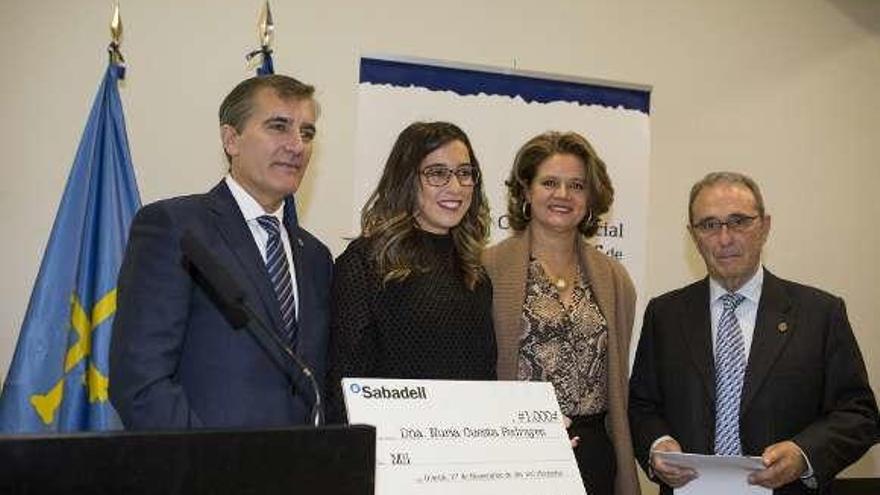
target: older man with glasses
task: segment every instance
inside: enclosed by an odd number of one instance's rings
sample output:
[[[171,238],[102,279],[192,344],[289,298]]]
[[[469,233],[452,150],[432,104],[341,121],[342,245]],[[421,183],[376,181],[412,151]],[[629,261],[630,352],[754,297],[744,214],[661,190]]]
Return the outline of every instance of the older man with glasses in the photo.
[[[862,357],[847,317],[843,300],[820,290],[780,279],[761,266],[761,252],[771,226],[758,185],[750,178],[739,173],[719,172],[707,175],[690,190],[688,230],[706,264],[708,278],[653,299],[647,307],[630,385],[629,413],[636,456],[651,478],[660,483],[663,494],[685,485],[698,476],[693,470],[673,465],[653,455],[657,451],[725,455],[762,456],[764,469],[750,474],[747,482],[789,494],[825,492],[836,474],[863,455],[877,439],[878,411]]]

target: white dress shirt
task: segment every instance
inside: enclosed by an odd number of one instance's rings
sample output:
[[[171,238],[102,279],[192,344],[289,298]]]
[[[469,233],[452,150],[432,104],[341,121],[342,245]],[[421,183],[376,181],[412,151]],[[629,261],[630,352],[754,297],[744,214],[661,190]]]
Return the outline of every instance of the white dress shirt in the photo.
[[[262,206],[228,173],[224,179],[245,219],[254,241],[265,264],[266,263],[268,234],[261,226],[256,218],[267,215],[275,216],[279,221],[282,244],[288,263],[292,284],[295,316],[298,320],[299,306],[298,287],[289,236],[284,223],[284,207],[283,203],[277,210],[271,213],[266,213]]]

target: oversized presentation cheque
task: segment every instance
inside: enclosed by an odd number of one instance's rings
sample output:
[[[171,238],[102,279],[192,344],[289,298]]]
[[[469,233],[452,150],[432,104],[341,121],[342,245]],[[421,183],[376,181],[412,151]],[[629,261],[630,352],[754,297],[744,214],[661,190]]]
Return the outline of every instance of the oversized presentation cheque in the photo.
[[[585,493],[552,386],[548,383],[504,381],[493,382],[344,378],[342,382],[349,423],[374,425],[377,431],[376,450],[376,495],[420,494],[579,494]]]

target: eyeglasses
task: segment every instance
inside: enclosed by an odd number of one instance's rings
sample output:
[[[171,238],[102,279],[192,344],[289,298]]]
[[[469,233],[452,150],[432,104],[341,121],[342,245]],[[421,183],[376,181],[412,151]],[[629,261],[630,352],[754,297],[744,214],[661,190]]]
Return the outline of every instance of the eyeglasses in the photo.
[[[420,172],[425,178],[428,185],[435,187],[442,187],[448,185],[453,175],[457,178],[459,184],[463,187],[471,187],[475,185],[479,179],[479,171],[476,167],[469,165],[460,166],[453,170],[445,166],[439,165],[435,165],[426,168]]]
[[[734,214],[729,216],[726,220],[722,220],[712,217],[704,219],[691,227],[701,234],[706,235],[712,235],[720,233],[725,225],[729,231],[738,233],[746,231],[750,228],[759,217],[758,215],[751,216],[739,214]]]

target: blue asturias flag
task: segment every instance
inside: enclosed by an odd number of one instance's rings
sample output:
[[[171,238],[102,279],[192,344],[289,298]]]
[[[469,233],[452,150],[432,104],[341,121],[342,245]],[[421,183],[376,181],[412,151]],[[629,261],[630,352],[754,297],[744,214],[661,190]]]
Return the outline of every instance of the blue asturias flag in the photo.
[[[261,76],[274,74],[274,66],[272,56],[272,50],[267,47],[263,47],[261,51],[262,55],[262,61],[260,67],[257,68],[257,75]]]
[[[90,113],[57,214],[20,333],[15,353],[0,400],[0,430],[8,433],[31,432],[62,432],[119,429],[120,423],[108,400],[108,359],[112,322],[116,307],[116,282],[131,220],[140,202],[129,150],[122,106],[117,85],[124,75],[124,68],[111,61],[107,69]]]

